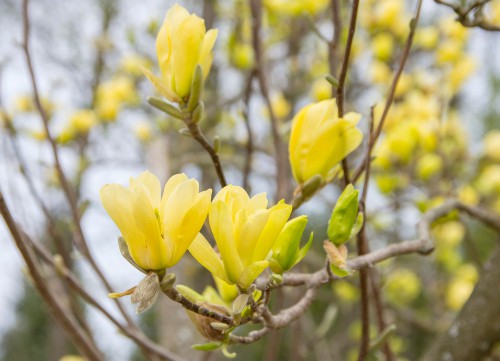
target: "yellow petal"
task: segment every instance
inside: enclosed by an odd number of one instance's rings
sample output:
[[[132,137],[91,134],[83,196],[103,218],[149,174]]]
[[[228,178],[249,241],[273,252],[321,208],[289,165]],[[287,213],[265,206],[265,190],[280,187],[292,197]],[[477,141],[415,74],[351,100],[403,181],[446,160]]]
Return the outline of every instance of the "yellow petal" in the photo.
[[[233,283],[237,282],[243,270],[243,265],[238,255],[236,245],[234,239],[234,231],[231,213],[227,206],[222,201],[213,202],[209,212],[209,221],[211,229],[220,251],[228,279]]]
[[[117,184],[109,184],[102,187],[100,191],[100,197],[103,205],[107,212],[118,227],[129,248],[129,252],[132,258],[141,268],[148,269],[146,247],[145,237],[135,224],[132,208],[132,195],[129,189]]]
[[[161,195],[161,187],[159,179],[149,171],[144,171],[140,176],[136,178],[136,181],[141,183],[145,185],[149,193],[150,200],[154,208],[159,208]]]
[[[267,257],[277,238],[287,221],[292,211],[292,206],[284,203],[280,203],[269,209],[270,215],[268,220],[258,240],[252,255],[252,262],[264,260]]]
[[[160,206],[160,213],[165,212],[166,208],[165,208],[167,203],[175,188],[180,184],[188,179],[187,175],[183,173],[179,173],[181,174],[176,174],[170,177],[166,184],[164,188]],[[164,219],[163,215],[162,213],[161,218]]]
[[[182,219],[180,224],[176,226],[176,234],[169,233],[174,240],[173,255],[170,264],[176,264],[184,254],[201,229],[207,217],[207,216],[211,201],[211,190],[207,190],[196,195],[187,211]]]
[[[244,266],[248,266],[252,260],[252,256],[261,235],[271,214],[271,210],[263,210],[261,209],[249,216],[241,231],[239,240],[237,238],[237,245],[238,253],[242,261]]]
[[[218,29],[212,29],[207,31],[203,39],[201,47],[199,59],[199,63],[202,67],[204,78],[208,77],[212,63],[213,57],[212,50],[216,41],[218,33]]]
[[[181,98],[176,94],[167,86],[163,84],[163,80],[154,75],[151,71],[145,68],[142,68],[143,73],[154,86],[161,95],[162,95],[167,99],[172,102],[180,102]]]
[[[172,34],[171,40],[172,46],[172,57],[170,60],[173,71],[174,83],[174,91],[179,97],[184,98],[189,95],[195,68],[198,63],[202,43],[205,32],[204,20],[193,14],[181,22],[175,34]]]
[[[204,267],[211,273],[215,276],[223,280],[228,283],[233,284],[228,279],[225,272],[223,263],[220,257],[214,250],[212,247],[200,232],[191,244],[188,249],[192,256]]]
[[[269,265],[268,261],[258,261],[260,262],[255,262],[246,267],[239,280],[238,283],[239,286],[244,289],[248,288],[253,282]]]
[[[165,268],[168,261],[171,257],[171,249],[168,249],[165,242],[161,236],[160,231],[160,226],[156,215],[146,190],[144,186],[137,186],[133,188],[132,203],[134,218],[137,226],[145,236],[146,240],[148,260],[149,267],[147,269],[155,270]]]

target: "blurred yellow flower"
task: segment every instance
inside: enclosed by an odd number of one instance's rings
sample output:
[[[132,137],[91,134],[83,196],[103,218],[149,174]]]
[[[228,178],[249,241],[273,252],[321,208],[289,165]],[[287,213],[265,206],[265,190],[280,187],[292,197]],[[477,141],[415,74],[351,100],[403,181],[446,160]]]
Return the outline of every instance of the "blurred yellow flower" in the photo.
[[[274,94],[271,98],[271,105],[274,112],[274,113],[278,119],[282,119],[286,118],[289,113],[290,113],[291,107],[290,105],[282,93],[280,93],[282,92]]]
[[[424,155],[418,160],[416,168],[416,172],[418,177],[424,181],[429,179],[441,170],[443,166],[443,162],[441,157],[434,153],[429,153]]]
[[[172,102],[179,102],[186,101],[190,94],[194,73],[197,65],[201,66],[205,79],[210,71],[213,58],[212,50],[218,33],[217,29],[206,30],[204,20],[194,14],[190,14],[186,9],[176,3],[167,13],[156,40],[156,46],[158,61],[161,72],[160,80],[149,71],[143,68],[146,75],[162,95]]]
[[[288,16],[298,16],[304,13],[312,15],[316,14],[323,11],[328,7],[329,1],[327,0],[264,0],[264,4],[268,10],[280,14]]]
[[[97,119],[93,111],[85,109],[86,110],[79,110],[74,112],[71,116],[69,122],[69,127],[75,132],[80,134],[84,134],[88,133],[93,126],[97,124]]]
[[[314,81],[313,85],[312,86],[312,91],[311,91],[313,99],[317,102],[325,100],[330,99],[332,94],[332,85],[323,77]]]
[[[119,229],[128,246],[131,257],[143,270],[160,270],[175,265],[183,255],[200,230],[206,218],[210,204],[211,190],[199,192],[199,185],[196,180],[190,179],[184,174],[176,174],[167,181],[162,196],[160,183],[157,177],[147,171],[135,179],[131,177],[129,188],[116,184],[108,184],[101,188],[100,195],[104,207]]]
[[[302,184],[316,175],[326,178],[333,167],[358,147],[361,143],[363,134],[356,126],[361,118],[360,114],[352,112],[346,113],[342,118],[338,118],[338,111],[335,99],[331,99],[311,104],[301,109],[293,119],[289,145],[290,159],[293,175],[298,184]]]
[[[491,159],[496,161],[500,161],[500,130],[492,130],[485,135],[484,140],[484,154]]]
[[[228,185],[219,192],[214,199],[209,212],[209,219],[210,227],[221,255],[218,255],[202,234],[200,233],[188,249],[194,258],[216,277],[230,284],[235,284],[244,289],[248,288],[257,277],[268,267],[269,263],[267,259],[277,238],[287,221],[292,209],[290,205],[281,202],[267,210],[268,201],[264,192],[250,198],[243,188],[236,186]]]
[[[448,286],[446,296],[446,303],[449,308],[453,310],[458,311],[465,303],[469,297],[473,290],[478,278],[478,274],[477,270],[473,265],[469,264],[462,264],[456,271],[453,279]]]
[[[437,28],[433,26],[429,26],[427,27],[419,27],[416,32],[414,41],[415,45],[421,47],[425,49],[433,49],[437,46],[439,39],[439,32]]]
[[[123,57],[121,61],[120,67],[124,72],[128,73],[133,76],[137,77],[142,75],[142,68],[149,68],[151,64],[149,60],[141,55],[136,54],[132,54]]]
[[[140,141],[145,142],[151,140],[153,134],[152,133],[152,128],[150,122],[145,121],[141,121],[136,124],[134,128],[134,132],[136,136]]]
[[[381,32],[375,36],[372,40],[372,47],[373,53],[375,58],[382,61],[388,61],[391,57],[393,53],[394,49],[394,39],[392,35],[386,32]]]
[[[391,302],[401,305],[407,305],[417,298],[421,291],[421,284],[420,280],[414,272],[408,269],[396,269],[389,274],[385,285],[386,294]]]

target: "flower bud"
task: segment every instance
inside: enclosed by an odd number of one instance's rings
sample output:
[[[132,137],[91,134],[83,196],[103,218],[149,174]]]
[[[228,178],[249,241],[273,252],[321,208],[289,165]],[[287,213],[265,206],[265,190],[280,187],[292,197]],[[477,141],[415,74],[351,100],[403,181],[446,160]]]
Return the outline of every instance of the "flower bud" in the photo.
[[[329,223],[327,232],[330,240],[334,244],[338,246],[346,242],[350,239],[352,230],[358,217],[358,210],[359,204],[358,197],[359,191],[355,189],[350,183],[344,190],[340,196],[333,210]]]
[[[273,247],[273,253],[272,258],[270,261],[270,267],[274,273],[281,274],[285,271],[288,271],[304,258],[312,243],[313,235],[312,232],[307,243],[302,249],[299,248],[301,239],[307,223],[307,216],[303,215],[287,222],[278,237]]]

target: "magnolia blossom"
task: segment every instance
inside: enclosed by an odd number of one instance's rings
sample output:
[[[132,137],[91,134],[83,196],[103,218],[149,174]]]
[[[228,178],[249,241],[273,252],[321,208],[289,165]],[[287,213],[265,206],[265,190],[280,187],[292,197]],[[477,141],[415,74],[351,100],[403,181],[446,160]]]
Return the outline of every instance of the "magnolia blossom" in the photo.
[[[129,188],[116,184],[108,184],[101,188],[100,195],[104,207],[119,229],[128,247],[130,255],[137,265],[145,270],[158,270],[174,266],[184,254],[200,230],[207,216],[210,204],[211,190],[199,192],[199,185],[196,180],[190,179],[184,174],[177,174],[171,177],[166,184],[162,196],[160,183],[157,177],[147,171],[135,179],[131,177]]]
[[[190,94],[194,74],[197,64],[201,66],[205,79],[210,70],[213,58],[212,50],[218,34],[217,28],[206,31],[204,20],[196,15],[190,13],[181,6],[176,4],[168,10],[157,37],[156,46],[158,62],[161,72],[161,80],[148,71],[144,70],[146,75],[159,91],[169,100],[173,102],[181,102],[186,101]]]
[[[335,165],[358,147],[361,143],[363,134],[356,126],[362,115],[352,112],[347,113],[339,119],[335,98],[308,105],[301,109],[293,119],[291,134],[289,145],[290,161],[294,178],[300,185],[316,175],[326,178]]]
[[[265,192],[250,198],[245,190],[239,186],[228,185],[219,192],[214,199],[209,212],[209,223],[220,253],[220,255],[216,253],[203,235],[199,234],[188,249],[194,258],[215,276],[230,284],[236,284],[245,290],[269,265],[268,258],[271,254],[272,247],[291,214],[292,209],[290,205],[281,202],[268,209],[268,202]]]

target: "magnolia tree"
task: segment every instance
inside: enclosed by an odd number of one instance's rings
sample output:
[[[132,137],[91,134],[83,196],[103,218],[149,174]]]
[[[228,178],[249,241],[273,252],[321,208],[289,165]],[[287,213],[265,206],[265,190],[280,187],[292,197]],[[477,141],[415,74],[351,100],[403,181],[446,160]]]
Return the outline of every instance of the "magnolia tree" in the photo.
[[[39,209],[43,231],[34,232],[15,216],[22,205],[2,184],[0,210],[7,228],[26,265],[28,283],[37,290],[48,311],[80,355],[89,360],[107,359],[84,310],[93,309],[112,324],[127,341],[136,345],[142,360],[180,360],[198,357],[189,347],[223,358],[378,360],[493,360],[500,357],[494,346],[500,339],[500,303],[498,297],[500,250],[495,240],[500,229],[500,135],[497,109],[476,116],[463,95],[465,82],[479,67],[484,74],[477,79],[483,98],[498,96],[498,89],[486,86],[489,79],[499,79],[497,53],[474,59],[467,50],[471,27],[476,40],[499,43],[500,1],[431,2],[423,8],[422,0],[284,1],[280,0],[210,1],[170,6],[162,22],[151,21],[147,28],[127,32],[126,45],[113,40],[111,29],[121,14],[120,1],[99,1],[102,14],[102,32],[97,39],[87,100],[59,106],[39,81],[46,71],[31,49],[33,23],[28,0],[19,7],[22,33],[21,47],[31,90],[28,95],[16,97],[14,105],[1,103],[2,139],[8,140],[10,159],[18,166],[2,180],[17,179],[27,186],[31,206]],[[127,290],[117,293],[115,274],[93,256],[101,251],[89,240],[88,213],[102,206],[116,226],[112,231],[123,259],[117,267],[129,267],[143,278]],[[130,312],[130,301],[141,316],[168,306],[169,312],[160,322],[180,322],[172,316],[183,308],[188,316],[174,327],[195,327],[205,342],[193,344],[191,339],[173,350],[171,344],[146,335]],[[100,187],[85,190],[86,177],[110,150],[112,162],[132,153],[145,171],[140,174],[124,164],[118,184],[99,178]],[[88,272],[99,279],[103,287],[91,290],[84,280]],[[471,127],[482,129],[472,136],[482,145],[472,147],[466,135]],[[88,193],[100,196],[101,204],[90,202]],[[463,115],[475,117],[473,126],[463,121]],[[172,331],[163,338],[174,339],[181,337]],[[92,222],[104,223],[102,211]],[[100,243],[116,244],[115,239],[100,239]],[[41,127],[22,122],[34,118]],[[37,145],[43,154],[32,154]],[[8,73],[9,61],[1,69]]]

